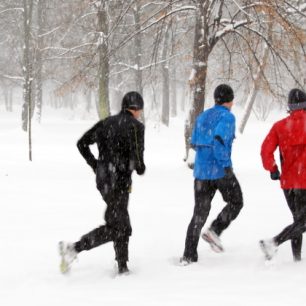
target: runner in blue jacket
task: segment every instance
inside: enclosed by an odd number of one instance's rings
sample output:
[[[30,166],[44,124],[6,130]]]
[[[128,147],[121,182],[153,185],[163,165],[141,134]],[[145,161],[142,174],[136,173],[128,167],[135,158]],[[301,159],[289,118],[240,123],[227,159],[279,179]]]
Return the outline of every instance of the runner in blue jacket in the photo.
[[[202,238],[209,243],[212,249],[217,252],[222,252],[224,250],[219,237],[221,234],[238,215],[243,205],[243,199],[241,189],[238,181],[233,171],[231,158],[232,144],[235,137],[235,117],[230,111],[233,104],[234,94],[232,88],[225,84],[220,84],[214,91],[215,106],[201,113],[196,120],[192,135],[191,146],[196,150],[196,155],[194,169],[194,175],[195,179],[194,184],[195,204],[193,216],[187,230],[184,254],[180,261],[183,265],[198,261],[197,247],[201,231],[209,214],[212,200],[217,190],[219,190],[226,205],[208,229],[202,234]]]

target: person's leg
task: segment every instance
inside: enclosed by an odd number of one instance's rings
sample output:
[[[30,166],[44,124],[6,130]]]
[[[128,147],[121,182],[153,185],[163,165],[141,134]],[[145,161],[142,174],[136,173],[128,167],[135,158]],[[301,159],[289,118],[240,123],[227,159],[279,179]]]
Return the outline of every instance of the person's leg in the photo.
[[[209,181],[194,180],[194,188],[195,204],[194,209],[193,216],[187,230],[185,245],[184,256],[187,260],[195,262],[198,260],[197,248],[201,231],[205,223],[210,211],[211,206],[211,202],[215,194],[216,190],[215,186]]]
[[[60,255],[62,259],[60,267],[62,273],[67,273],[70,269],[72,262],[77,258],[77,254],[83,251],[87,251],[100,245],[113,240],[114,235],[113,233],[113,229],[107,226],[108,225],[104,225],[97,228],[82,236],[80,240],[74,243],[69,243],[62,241],[59,244],[59,249]]]
[[[274,241],[277,247],[278,246],[288,240],[296,239],[297,238],[301,236],[306,230],[306,190],[305,190],[297,189],[299,190],[294,190],[294,200],[296,207],[299,207],[297,216],[296,214],[296,219],[292,224],[288,226],[280,233],[273,238]]]
[[[108,242],[113,241],[114,237],[114,233],[113,228],[110,227],[106,225],[104,225],[97,228],[82,236],[80,240],[74,243],[74,249],[79,253],[86,250],[87,251],[91,249],[101,245]]]
[[[290,189],[288,190],[284,190],[284,194],[288,205],[291,212],[292,213],[294,222],[295,222],[299,219],[301,209],[302,209],[300,201],[298,201],[298,193],[297,195],[294,189]],[[295,261],[299,261],[301,260],[301,256],[302,244],[303,236],[302,234],[297,237],[292,239],[291,240],[291,245],[293,257]]]
[[[115,199],[114,192],[109,192],[105,194],[103,189],[99,189],[100,192],[107,206],[105,213],[105,224],[97,228],[82,236],[79,241],[74,243],[74,247],[77,252],[87,251],[91,249],[99,246],[103,244],[114,240],[115,234],[114,236],[115,231],[113,218],[115,215],[114,211],[115,203]]]
[[[128,247],[129,245],[129,236],[131,236],[132,232],[128,210],[129,193],[122,190],[120,190],[116,199],[116,202],[114,214],[116,217],[112,224],[115,229],[114,240],[114,248],[116,256],[116,260],[118,263],[118,267],[119,273],[123,273],[128,272],[127,261],[128,263],[129,257]]]
[[[237,178],[234,176],[230,178],[224,178],[217,181],[217,187],[220,192],[224,200],[227,204],[212,223],[210,229],[219,236],[230,224],[238,215],[243,206],[243,198],[241,189]]]
[[[92,249],[100,245],[114,240],[114,229],[106,223],[106,225],[101,226],[97,228],[82,236],[79,241],[73,243],[62,241],[59,242],[59,251],[61,259],[60,269],[62,273],[67,273],[70,269],[72,262],[77,258],[77,254],[83,251]],[[107,205],[112,203],[112,195],[105,195],[99,188],[100,193],[101,193],[103,198]],[[109,209],[109,206],[107,206],[106,213]]]
[[[295,238],[301,235],[301,233],[302,233],[306,231],[306,223],[305,218],[302,218],[296,221],[292,224],[288,226],[277,235],[273,238],[274,241],[277,246],[278,246],[288,240],[294,239]],[[306,213],[306,211],[303,212]]]
[[[114,248],[116,256],[116,260],[118,264],[118,269],[119,273],[124,273],[129,271],[127,265],[127,263],[129,259],[129,254],[128,250],[129,242],[129,236],[125,236],[127,235],[116,238],[114,241]]]

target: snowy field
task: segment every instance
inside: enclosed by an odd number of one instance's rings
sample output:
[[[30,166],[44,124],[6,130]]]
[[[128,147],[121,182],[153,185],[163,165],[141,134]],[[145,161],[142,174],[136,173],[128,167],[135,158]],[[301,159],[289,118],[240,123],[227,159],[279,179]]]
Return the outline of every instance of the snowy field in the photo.
[[[78,119],[56,113],[44,114],[42,125],[33,126],[33,163],[27,161],[27,136],[20,130],[20,113],[7,114],[0,105],[0,181],[1,199],[0,222],[0,304],[6,306],[14,305],[49,306],[61,305],[76,306],[150,305],[263,306],[306,306],[306,260],[299,263],[293,263],[289,242],[282,245],[273,263],[266,264],[257,243],[259,239],[273,236],[292,221],[278,182],[271,181],[268,173],[263,170],[259,154],[261,142],[274,120],[283,117],[285,113],[275,114],[266,122],[258,122],[252,118],[243,135],[237,134],[233,149],[234,169],[242,187],[245,205],[238,218],[222,236],[225,254],[214,254],[203,240],[198,244],[199,262],[185,267],[180,267],[178,263],[183,251],[186,230],[193,211],[193,174],[182,161],[184,155],[183,132],[183,119],[172,120],[169,130],[151,122],[147,124],[145,157],[147,172],[143,177],[133,176],[133,190],[130,200],[130,211],[133,230],[130,245],[130,259],[129,266],[132,272],[129,276],[115,276],[114,252],[111,244],[104,245],[89,252],[81,253],[70,274],[64,276],[59,273],[59,257],[57,251],[58,240],[75,241],[83,234],[101,224],[105,207],[95,186],[94,175],[79,153],[75,144],[79,137],[95,123],[95,119]],[[219,194],[216,195],[206,227],[224,206]],[[240,110],[234,108],[233,112],[239,117]],[[303,248],[306,257],[306,243]]]

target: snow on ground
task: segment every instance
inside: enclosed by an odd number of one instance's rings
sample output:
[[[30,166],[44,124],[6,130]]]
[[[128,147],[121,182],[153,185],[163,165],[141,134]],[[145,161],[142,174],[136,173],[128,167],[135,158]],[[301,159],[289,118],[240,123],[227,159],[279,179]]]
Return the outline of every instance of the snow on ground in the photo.
[[[133,229],[130,245],[130,268],[132,272],[129,276],[115,277],[115,265],[112,244],[105,245],[88,252],[81,253],[70,274],[64,276],[59,273],[59,257],[57,251],[58,240],[75,241],[83,234],[101,224],[105,207],[95,186],[93,173],[79,154],[75,144],[81,134],[94,124],[95,120],[69,120],[57,114],[44,115],[42,125],[34,124],[33,162],[27,162],[27,135],[20,130],[19,113],[7,114],[1,108],[0,117],[0,182],[1,190],[0,231],[0,305],[53,305],[91,305],[203,305],[210,306],[305,305],[306,262],[293,263],[289,242],[282,245],[273,263],[267,266],[258,247],[258,239],[272,237],[292,220],[278,182],[273,182],[262,168],[259,153],[261,143],[273,120],[280,118],[286,114],[276,114],[266,122],[250,121],[243,135],[238,134],[233,149],[234,168],[243,190],[245,205],[238,218],[222,236],[226,253],[214,254],[203,240],[198,244],[199,262],[185,267],[179,267],[178,262],[183,251],[186,230],[193,211],[193,174],[182,161],[184,155],[183,132],[183,119],[172,120],[170,129],[151,123],[147,125],[145,158],[148,172],[143,177],[133,176],[133,191],[130,201],[130,211]],[[211,222],[224,205],[219,194],[214,199],[207,225]],[[240,114],[238,109],[232,111]]]

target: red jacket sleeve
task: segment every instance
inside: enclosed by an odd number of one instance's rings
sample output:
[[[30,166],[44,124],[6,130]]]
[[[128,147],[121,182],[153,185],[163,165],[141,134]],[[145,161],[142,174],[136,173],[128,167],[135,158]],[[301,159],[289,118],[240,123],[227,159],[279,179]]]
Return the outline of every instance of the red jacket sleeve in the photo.
[[[274,153],[277,148],[279,144],[279,141],[275,125],[271,128],[271,129],[266,137],[263,142],[261,148],[261,155],[263,166],[267,171],[273,172],[277,170],[277,165],[274,158]]]

